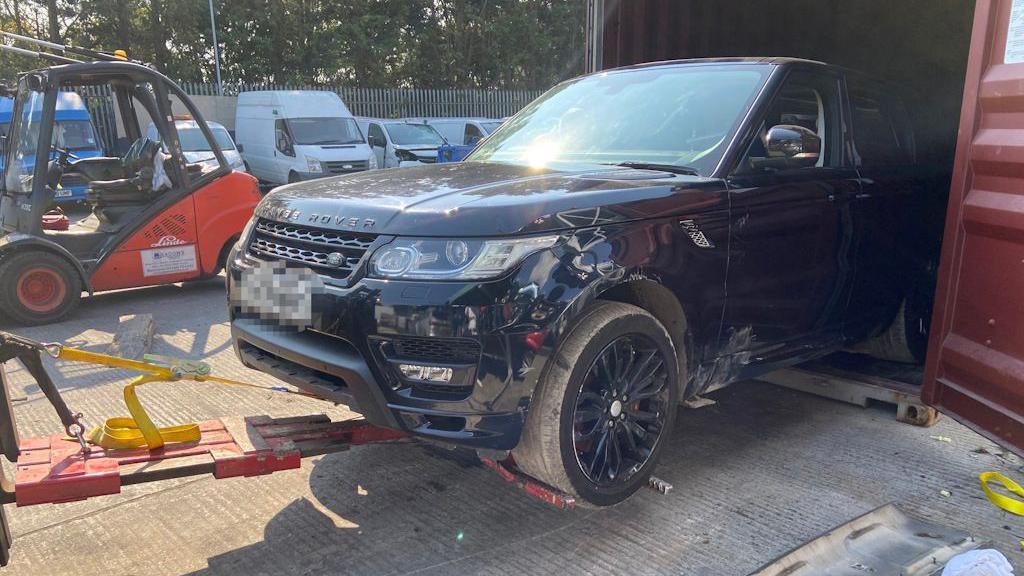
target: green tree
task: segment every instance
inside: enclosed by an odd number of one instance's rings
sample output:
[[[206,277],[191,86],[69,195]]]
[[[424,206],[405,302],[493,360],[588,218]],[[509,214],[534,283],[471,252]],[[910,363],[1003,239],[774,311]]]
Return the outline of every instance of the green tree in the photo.
[[[584,0],[216,0],[215,6],[224,82],[237,83],[345,84],[366,87],[525,89],[544,88],[582,71]],[[207,0],[0,0],[0,27],[45,38],[55,38],[89,48],[106,50],[125,49],[132,58],[150,62],[175,80],[213,81],[214,61]],[[0,71],[23,70],[40,65],[0,56]]]

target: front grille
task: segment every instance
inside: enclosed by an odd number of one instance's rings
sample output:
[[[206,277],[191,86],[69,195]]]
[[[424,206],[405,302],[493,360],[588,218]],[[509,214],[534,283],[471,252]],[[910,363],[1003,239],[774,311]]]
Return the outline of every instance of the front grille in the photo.
[[[326,172],[333,174],[342,174],[367,170],[368,166],[368,160],[362,161],[327,161],[323,162]]]
[[[259,219],[257,223],[248,250],[251,255],[264,259],[281,259],[313,267],[319,272],[332,277],[342,279],[348,278],[357,267],[376,238],[374,234],[335,231]]]
[[[388,344],[385,348],[385,354],[392,359],[444,364],[475,364],[478,360],[480,353],[479,343],[473,340],[436,338],[401,337],[389,339]]]

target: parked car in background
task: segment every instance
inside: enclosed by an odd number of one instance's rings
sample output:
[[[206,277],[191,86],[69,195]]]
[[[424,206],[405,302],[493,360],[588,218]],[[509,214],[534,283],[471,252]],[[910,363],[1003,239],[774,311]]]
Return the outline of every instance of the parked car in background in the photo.
[[[209,142],[196,122],[190,116],[176,117],[174,123],[186,162],[190,164],[202,164],[205,171],[217,168],[219,164],[213,153]],[[208,126],[230,167],[235,170],[246,172],[243,160],[226,128],[221,124],[214,122],[207,122]],[[160,141],[160,136],[155,124],[151,122],[146,129],[146,137],[154,141]]]
[[[433,127],[443,136],[448,144],[455,145],[465,145],[474,146],[481,140],[493,132],[503,123],[503,119],[463,117],[465,118],[425,118],[424,122]]]
[[[370,118],[358,118],[357,122],[367,139],[369,145],[375,154],[378,166],[382,168],[402,167],[437,162],[437,148],[445,143],[444,138],[432,127],[426,124],[412,122],[405,120],[386,120]]]
[[[262,181],[279,184],[363,171],[377,167],[377,162],[350,111],[336,93],[324,91],[253,91],[240,93],[237,101],[235,131],[236,142],[249,172]]]
[[[73,155],[71,166],[80,159],[100,157],[104,154],[89,112],[81,96],[74,92],[58,92],[55,113],[55,124],[52,138],[54,146],[67,150]],[[86,181],[71,169],[63,177],[53,199],[57,202],[80,201],[85,199]],[[0,98],[0,134],[6,137],[10,125],[13,103],[11,98]],[[34,155],[25,159],[26,165],[34,164]],[[0,162],[2,162],[2,153],[0,153]]]

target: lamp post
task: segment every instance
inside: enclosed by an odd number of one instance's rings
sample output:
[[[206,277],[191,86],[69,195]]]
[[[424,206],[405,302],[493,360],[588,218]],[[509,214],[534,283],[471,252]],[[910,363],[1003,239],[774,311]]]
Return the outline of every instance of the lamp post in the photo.
[[[215,13],[213,4],[213,0],[208,0],[211,24],[211,28],[213,44],[215,56],[215,66],[217,90],[218,96],[223,96],[223,92],[221,80],[220,58],[219,53],[219,46],[217,41]]]

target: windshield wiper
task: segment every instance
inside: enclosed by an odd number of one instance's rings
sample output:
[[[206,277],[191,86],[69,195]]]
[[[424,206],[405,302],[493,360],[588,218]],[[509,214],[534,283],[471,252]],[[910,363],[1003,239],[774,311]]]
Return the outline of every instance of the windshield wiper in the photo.
[[[634,169],[662,171],[677,174],[698,176],[699,172],[695,169],[691,167],[668,164],[654,163],[631,161],[616,163],[609,163],[608,165],[617,166]]]

